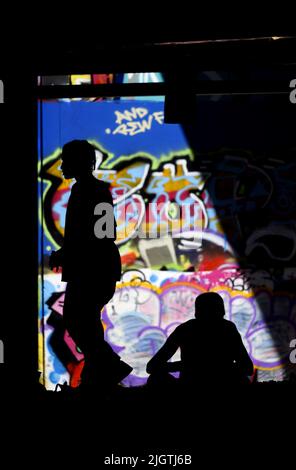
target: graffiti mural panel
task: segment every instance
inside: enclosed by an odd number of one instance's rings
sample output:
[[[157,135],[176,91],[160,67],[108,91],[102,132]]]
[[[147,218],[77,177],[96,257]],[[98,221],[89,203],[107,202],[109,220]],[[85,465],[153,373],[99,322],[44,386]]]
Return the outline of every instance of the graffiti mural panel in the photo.
[[[110,183],[114,202],[117,225],[117,240],[123,267],[122,278],[112,299],[102,312],[106,339],[120,356],[135,369],[125,382],[128,386],[144,384],[147,378],[145,370],[148,360],[162,345],[174,328],[194,315],[194,300],[200,293],[213,290],[221,294],[225,302],[227,318],[235,322],[243,338],[244,343],[257,369],[265,374],[283,371],[288,359],[290,340],[296,337],[295,297],[282,281],[280,286],[278,270],[253,268],[241,269],[241,258],[259,251],[272,260],[291,261],[282,273],[281,280],[296,277],[295,271],[291,265],[296,252],[293,195],[295,191],[295,180],[291,177],[294,167],[281,165],[281,171],[263,170],[244,154],[220,154],[201,169],[196,163],[196,158],[180,125],[164,123],[163,99],[150,99],[55,102],[39,103],[42,110],[42,125],[39,136],[39,249],[40,271],[39,365],[45,385],[49,390],[65,380],[77,387],[83,364],[83,356],[63,327],[62,317],[65,286],[60,277],[49,270],[48,261],[51,251],[60,248],[63,241],[66,209],[72,182],[63,180],[59,169],[62,145],[73,139],[87,139],[96,149],[96,163],[94,176]],[[254,232],[248,215],[255,216],[259,211],[278,213],[276,218],[267,217]],[[276,244],[275,239],[281,239],[281,248]]]

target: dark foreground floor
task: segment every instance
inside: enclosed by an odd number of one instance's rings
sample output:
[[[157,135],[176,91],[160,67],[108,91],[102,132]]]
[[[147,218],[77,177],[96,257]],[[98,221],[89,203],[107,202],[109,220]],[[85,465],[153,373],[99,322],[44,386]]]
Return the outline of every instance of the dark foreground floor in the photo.
[[[35,390],[18,389],[5,394],[1,402],[2,417],[6,415],[6,421],[0,421],[5,438],[1,440],[2,453],[8,452],[10,465],[14,466],[15,459],[21,457],[23,464],[33,462],[37,468],[49,465],[59,468],[63,462],[68,467],[76,464],[75,468],[133,468],[126,463],[116,464],[114,458],[120,456],[133,456],[139,458],[136,468],[212,468],[228,467],[239,468],[245,464],[265,467],[271,456],[279,453],[283,464],[288,454],[288,441],[292,435],[287,427],[295,422],[295,386],[287,382],[270,382],[232,388],[210,387],[201,387],[193,392],[174,389],[119,388],[106,398],[97,393],[89,394],[73,394]],[[161,455],[191,455],[193,465],[166,466],[156,463],[155,457]]]

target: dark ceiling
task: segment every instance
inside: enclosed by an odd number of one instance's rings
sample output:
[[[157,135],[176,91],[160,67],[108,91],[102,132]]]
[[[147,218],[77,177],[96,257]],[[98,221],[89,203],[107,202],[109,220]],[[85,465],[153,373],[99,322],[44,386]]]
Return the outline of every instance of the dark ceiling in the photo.
[[[35,72],[43,74],[84,73],[143,71],[168,71],[183,68],[193,68],[197,70],[217,69],[221,67],[241,67],[261,65],[279,66],[289,64],[296,64],[296,35],[279,35],[280,33],[269,35],[265,33],[256,36],[252,34],[226,36],[222,34],[196,35],[190,34],[180,37],[176,34],[171,36],[148,36],[131,40],[119,41],[114,37],[105,42],[67,42],[63,44],[41,44],[39,48],[32,50],[34,58],[32,63]]]
[[[288,29],[252,28],[215,29],[201,26],[180,30],[177,27],[163,33],[161,26],[152,24],[149,29],[141,28],[113,27],[108,22],[106,28],[100,24],[96,29],[91,28],[87,33],[77,30],[69,34],[57,20],[57,24],[52,23],[49,27],[44,26],[42,20],[32,32],[27,31],[17,38],[7,32],[3,38],[2,63],[15,69],[21,67],[32,70],[34,74],[52,74],[101,72],[160,70],[169,70],[181,67],[217,68],[222,65],[265,63],[295,63],[296,33]],[[272,37],[283,37],[273,41]]]

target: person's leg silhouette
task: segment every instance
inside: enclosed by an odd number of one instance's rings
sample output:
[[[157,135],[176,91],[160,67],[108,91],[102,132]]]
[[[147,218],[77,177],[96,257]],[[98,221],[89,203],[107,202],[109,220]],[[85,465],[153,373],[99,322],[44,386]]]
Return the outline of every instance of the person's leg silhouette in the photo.
[[[83,280],[68,282],[65,296],[63,313],[65,326],[74,341],[84,355],[85,361],[85,365],[81,376],[82,384],[92,387],[108,387],[119,382],[131,372],[132,368],[123,362],[104,339],[104,330],[100,318],[100,312],[104,305],[112,298],[115,289],[112,285],[101,282],[97,283]]]

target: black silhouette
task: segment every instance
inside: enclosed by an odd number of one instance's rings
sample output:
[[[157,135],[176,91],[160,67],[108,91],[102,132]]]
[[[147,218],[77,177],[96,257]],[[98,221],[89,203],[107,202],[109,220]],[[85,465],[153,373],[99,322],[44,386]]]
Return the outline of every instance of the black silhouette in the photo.
[[[65,226],[64,243],[61,249],[51,254],[49,266],[53,269],[62,266],[62,280],[67,282],[63,311],[65,326],[71,336],[84,355],[85,363],[82,374],[82,385],[101,388],[111,386],[119,382],[131,372],[132,368],[121,360],[104,338],[103,326],[100,320],[100,312],[103,307],[114,296],[116,282],[121,276],[121,262],[119,252],[114,242],[116,238],[116,225],[113,212],[113,203],[108,184],[93,177],[92,173],[95,167],[95,150],[87,141],[75,140],[64,145],[62,153],[62,169],[65,179],[75,178],[76,182],[72,187],[67,209]],[[96,205],[101,203],[110,204],[112,223],[113,231],[103,238],[97,238],[94,228],[98,218],[94,213]]]
[[[180,384],[191,387],[200,384],[224,384],[249,383],[248,376],[253,375],[253,364],[244,346],[240,335],[234,323],[224,319],[225,311],[222,297],[216,293],[208,292],[197,297],[195,303],[195,318],[177,327],[162,347],[147,364],[147,372],[151,375],[147,383],[169,383],[167,377],[170,372],[180,370]],[[175,353],[179,347],[181,351],[181,361],[175,362],[167,362]]]

